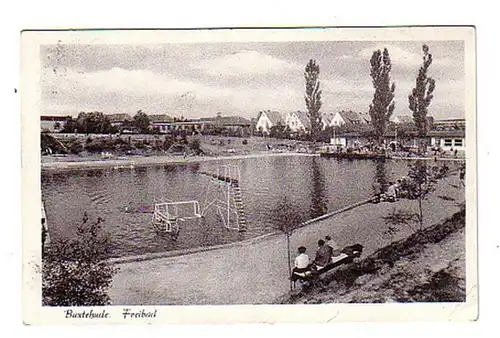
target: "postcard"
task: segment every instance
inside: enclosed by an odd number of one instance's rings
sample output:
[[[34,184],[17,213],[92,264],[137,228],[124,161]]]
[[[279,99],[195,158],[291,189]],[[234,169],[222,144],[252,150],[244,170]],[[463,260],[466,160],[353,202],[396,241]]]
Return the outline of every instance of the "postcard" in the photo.
[[[296,323],[355,321],[475,320],[478,315],[476,157],[476,56],[474,27],[341,27],[126,30],[29,30],[21,33],[23,268],[23,317],[25,324]]]

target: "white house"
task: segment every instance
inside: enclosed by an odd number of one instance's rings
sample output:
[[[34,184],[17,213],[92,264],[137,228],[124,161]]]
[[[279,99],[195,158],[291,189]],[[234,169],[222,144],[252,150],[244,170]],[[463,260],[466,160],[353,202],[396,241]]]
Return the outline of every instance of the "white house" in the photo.
[[[446,151],[456,150],[461,151],[465,151],[466,147],[465,130],[433,130],[428,132],[427,136],[431,138],[431,145],[439,147]]]
[[[322,125],[322,130],[324,130],[328,127],[329,127],[331,122],[335,115],[334,113],[326,113],[322,115],[321,123]]]
[[[389,121],[394,123],[396,124],[409,123],[413,123],[413,117],[409,115],[394,115],[394,114],[390,117]]]
[[[329,126],[333,127],[334,126],[338,127],[339,126],[346,124],[361,124],[366,123],[364,119],[361,118],[360,114],[357,113],[352,111],[343,111],[335,113],[335,114],[331,120]]]
[[[297,111],[293,111],[295,112],[290,112],[286,115],[285,120],[285,124],[289,127],[292,132],[297,132],[301,131],[305,132],[309,130],[310,130],[310,121],[305,112]]]
[[[261,111],[258,116],[256,125],[255,126],[256,131],[257,131],[261,132],[265,134],[269,134],[271,128],[277,124],[280,123],[284,123],[283,119],[280,113],[275,111]]]

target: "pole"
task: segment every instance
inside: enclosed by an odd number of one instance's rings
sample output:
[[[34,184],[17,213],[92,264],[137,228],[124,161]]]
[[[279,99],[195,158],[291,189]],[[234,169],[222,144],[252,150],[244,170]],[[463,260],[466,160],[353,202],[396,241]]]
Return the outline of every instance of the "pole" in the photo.
[[[287,244],[287,249],[288,267],[290,283],[290,291],[294,290],[293,289],[293,283],[291,278],[292,276],[291,258],[290,249],[290,236],[291,234],[289,229],[287,229],[285,233],[286,234]]]
[[[396,151],[398,150],[397,135],[397,124],[395,127],[395,147]]]

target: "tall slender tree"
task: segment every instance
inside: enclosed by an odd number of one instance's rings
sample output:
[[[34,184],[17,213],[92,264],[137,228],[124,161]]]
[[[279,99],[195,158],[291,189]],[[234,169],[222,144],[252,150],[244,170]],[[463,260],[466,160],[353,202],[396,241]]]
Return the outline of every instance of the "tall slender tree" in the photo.
[[[393,113],[395,108],[394,96],[395,88],[395,83],[391,81],[390,72],[392,67],[388,49],[385,47],[382,53],[380,50],[374,51],[370,61],[371,65],[371,70],[370,74],[372,78],[372,82],[375,90],[373,99],[368,110],[371,118],[371,122],[374,128],[379,144],[380,144],[387,127],[389,120]]]
[[[311,135],[314,142],[318,139],[321,129],[321,118],[320,109],[322,105],[321,96],[322,92],[320,89],[320,83],[319,78],[320,70],[319,65],[316,64],[316,61],[311,59],[306,66],[304,75],[306,83],[305,100],[307,111],[307,115],[310,121],[311,127]]]
[[[423,54],[423,63],[419,70],[416,80],[416,84],[412,91],[408,97],[409,103],[409,108],[413,113],[413,117],[419,137],[425,137],[429,128],[429,124],[427,116],[428,112],[428,108],[433,98],[433,92],[435,88],[435,80],[432,78],[427,76],[428,69],[432,63],[432,54],[430,54],[428,46],[424,44],[422,47]]]

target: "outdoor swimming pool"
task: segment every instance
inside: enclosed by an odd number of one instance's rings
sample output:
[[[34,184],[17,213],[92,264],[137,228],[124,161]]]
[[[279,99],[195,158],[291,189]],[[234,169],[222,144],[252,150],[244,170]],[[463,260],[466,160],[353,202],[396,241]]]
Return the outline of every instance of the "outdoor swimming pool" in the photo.
[[[391,160],[380,162],[368,160],[351,161],[292,155],[285,156],[250,158],[222,162],[239,165],[241,173],[241,184],[244,206],[248,221],[248,230],[242,233],[225,229],[216,212],[209,213],[204,220],[192,220],[179,223],[181,228],[177,242],[167,236],[157,234],[151,223],[151,213],[124,213],[123,207],[129,205],[133,207],[146,206],[169,200],[210,200],[216,197],[215,184],[203,172],[215,173],[220,162],[212,161],[179,165],[169,165],[122,169],[54,170],[42,171],[42,191],[52,240],[76,235],[76,227],[81,221],[85,211],[92,220],[102,217],[105,221],[102,228],[109,234],[113,244],[112,256],[116,257],[206,246],[227,243],[254,237],[274,231],[285,222],[301,222],[355,203],[371,196],[373,180],[378,177],[388,180],[395,180],[408,172],[408,162]]]

